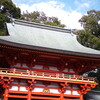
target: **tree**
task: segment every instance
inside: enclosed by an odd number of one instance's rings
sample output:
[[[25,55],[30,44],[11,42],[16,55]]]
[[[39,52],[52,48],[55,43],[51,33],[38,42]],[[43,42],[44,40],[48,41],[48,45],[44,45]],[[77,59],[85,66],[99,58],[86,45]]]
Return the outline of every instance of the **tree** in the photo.
[[[61,27],[65,27],[65,25],[64,24],[60,24],[62,23],[57,19],[59,18],[53,17],[47,17],[44,12],[41,12],[35,11],[31,13],[28,13],[28,11],[25,13],[21,15],[21,12],[19,8],[17,7],[16,6],[12,1],[13,0],[0,0],[0,35],[5,35],[6,31],[5,33],[4,27],[4,23],[7,22],[9,22],[9,18],[7,17],[11,17],[20,19],[34,22],[39,23],[41,23],[49,25]]]
[[[19,8],[14,5],[16,4],[12,4],[14,3],[10,0],[0,0],[0,13],[2,14],[6,14],[14,18],[20,18],[21,14],[20,13],[20,9]]]
[[[56,17],[47,17],[44,12],[41,12],[35,11],[31,13],[29,13],[27,12],[22,15],[21,18],[23,20],[32,21],[33,22],[45,24],[55,26],[62,27],[62,28],[66,26],[63,24],[61,24],[60,20]]]
[[[88,47],[95,49],[100,50],[100,24],[98,23],[100,20],[100,11],[91,10],[87,12],[87,15],[84,15],[79,21],[83,27],[85,29],[83,30],[79,30],[76,32],[78,35],[78,39],[81,44]]]
[[[4,23],[10,20],[8,19],[8,15],[9,17],[13,17],[13,18],[20,18],[21,15],[20,9],[18,8],[13,4],[12,0],[0,0],[0,30],[1,32],[0,33],[2,33],[4,31]],[[1,34],[0,34],[1,35]],[[3,35],[3,34],[2,35]]]
[[[83,45],[87,47],[89,47],[95,49],[100,50],[100,23],[99,25],[100,17],[100,11],[91,10],[87,12],[87,15],[84,15],[79,21],[82,25],[84,29],[83,30],[79,30],[75,33],[78,35],[78,41]],[[91,77],[96,77],[97,79],[97,81],[99,84],[95,89],[98,90],[100,90],[100,68],[99,70],[98,68],[97,72],[89,72],[88,76]]]
[[[99,85],[98,85],[93,89],[95,90],[99,90],[100,92],[100,69],[98,69],[97,72],[89,72],[88,76],[91,77],[96,77],[97,78],[96,81],[97,81]]]

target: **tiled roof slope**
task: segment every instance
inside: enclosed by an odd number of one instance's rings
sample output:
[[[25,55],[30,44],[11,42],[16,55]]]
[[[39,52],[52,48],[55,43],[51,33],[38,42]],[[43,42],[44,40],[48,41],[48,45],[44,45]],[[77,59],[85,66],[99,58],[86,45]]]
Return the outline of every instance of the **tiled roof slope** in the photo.
[[[40,24],[24,21],[19,20],[15,19],[14,18],[13,22],[5,24],[7,25],[7,29],[9,34],[9,36],[0,36],[0,43],[23,48],[34,49],[43,50],[53,52],[68,54],[77,55],[92,57],[92,56],[100,58],[100,51],[85,47],[80,44],[77,40],[77,39],[76,35],[72,34],[70,30],[56,27]]]

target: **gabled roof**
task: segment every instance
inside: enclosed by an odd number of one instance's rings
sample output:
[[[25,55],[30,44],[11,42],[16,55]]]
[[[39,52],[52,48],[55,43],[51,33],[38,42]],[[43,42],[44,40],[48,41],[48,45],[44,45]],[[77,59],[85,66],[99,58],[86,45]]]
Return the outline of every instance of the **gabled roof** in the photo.
[[[82,56],[91,57],[100,58],[100,51],[85,47],[80,44],[77,40],[77,39],[76,35],[72,34],[70,30],[56,27],[51,26],[47,25],[40,24],[24,21],[19,20],[15,19],[10,23],[6,23],[9,36],[0,36],[0,44],[3,44],[16,47],[29,49],[38,50],[46,51],[50,52],[66,54]]]

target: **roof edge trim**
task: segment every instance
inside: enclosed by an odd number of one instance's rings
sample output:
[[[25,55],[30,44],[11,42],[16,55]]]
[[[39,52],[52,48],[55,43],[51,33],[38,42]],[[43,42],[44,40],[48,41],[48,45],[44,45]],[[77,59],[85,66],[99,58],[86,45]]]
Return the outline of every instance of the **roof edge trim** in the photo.
[[[94,54],[83,53],[70,51],[61,50],[49,48],[41,47],[33,46],[21,44],[10,42],[0,39],[0,43],[1,45],[5,45],[6,43],[7,46],[16,47],[14,48],[18,47],[16,48],[27,49],[33,50],[44,51],[54,53],[56,53],[68,55],[78,56],[83,57],[92,58],[99,59],[100,57],[100,55]]]
[[[12,23],[18,24],[21,25],[25,25],[26,26],[39,28],[44,29],[55,31],[67,33],[70,33],[71,35],[71,29],[66,29],[54,26],[53,26],[42,24],[37,23],[33,22],[25,21],[17,19],[11,19]]]

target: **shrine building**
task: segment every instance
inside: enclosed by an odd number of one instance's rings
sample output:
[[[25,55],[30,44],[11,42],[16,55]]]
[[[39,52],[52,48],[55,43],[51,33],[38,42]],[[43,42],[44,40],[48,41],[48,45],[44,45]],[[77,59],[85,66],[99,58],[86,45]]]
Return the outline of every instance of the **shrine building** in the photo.
[[[96,50],[86,47],[82,46],[77,40],[77,36],[71,32],[71,30],[56,27],[42,24],[39,24],[31,22],[23,21],[15,19],[10,19],[13,20],[9,23],[6,23],[6,31],[7,35],[5,36],[0,36],[0,95],[3,99],[4,100],[83,100],[83,95],[85,94],[97,85],[95,77],[90,77],[82,76],[82,74],[100,67],[100,51]]]

